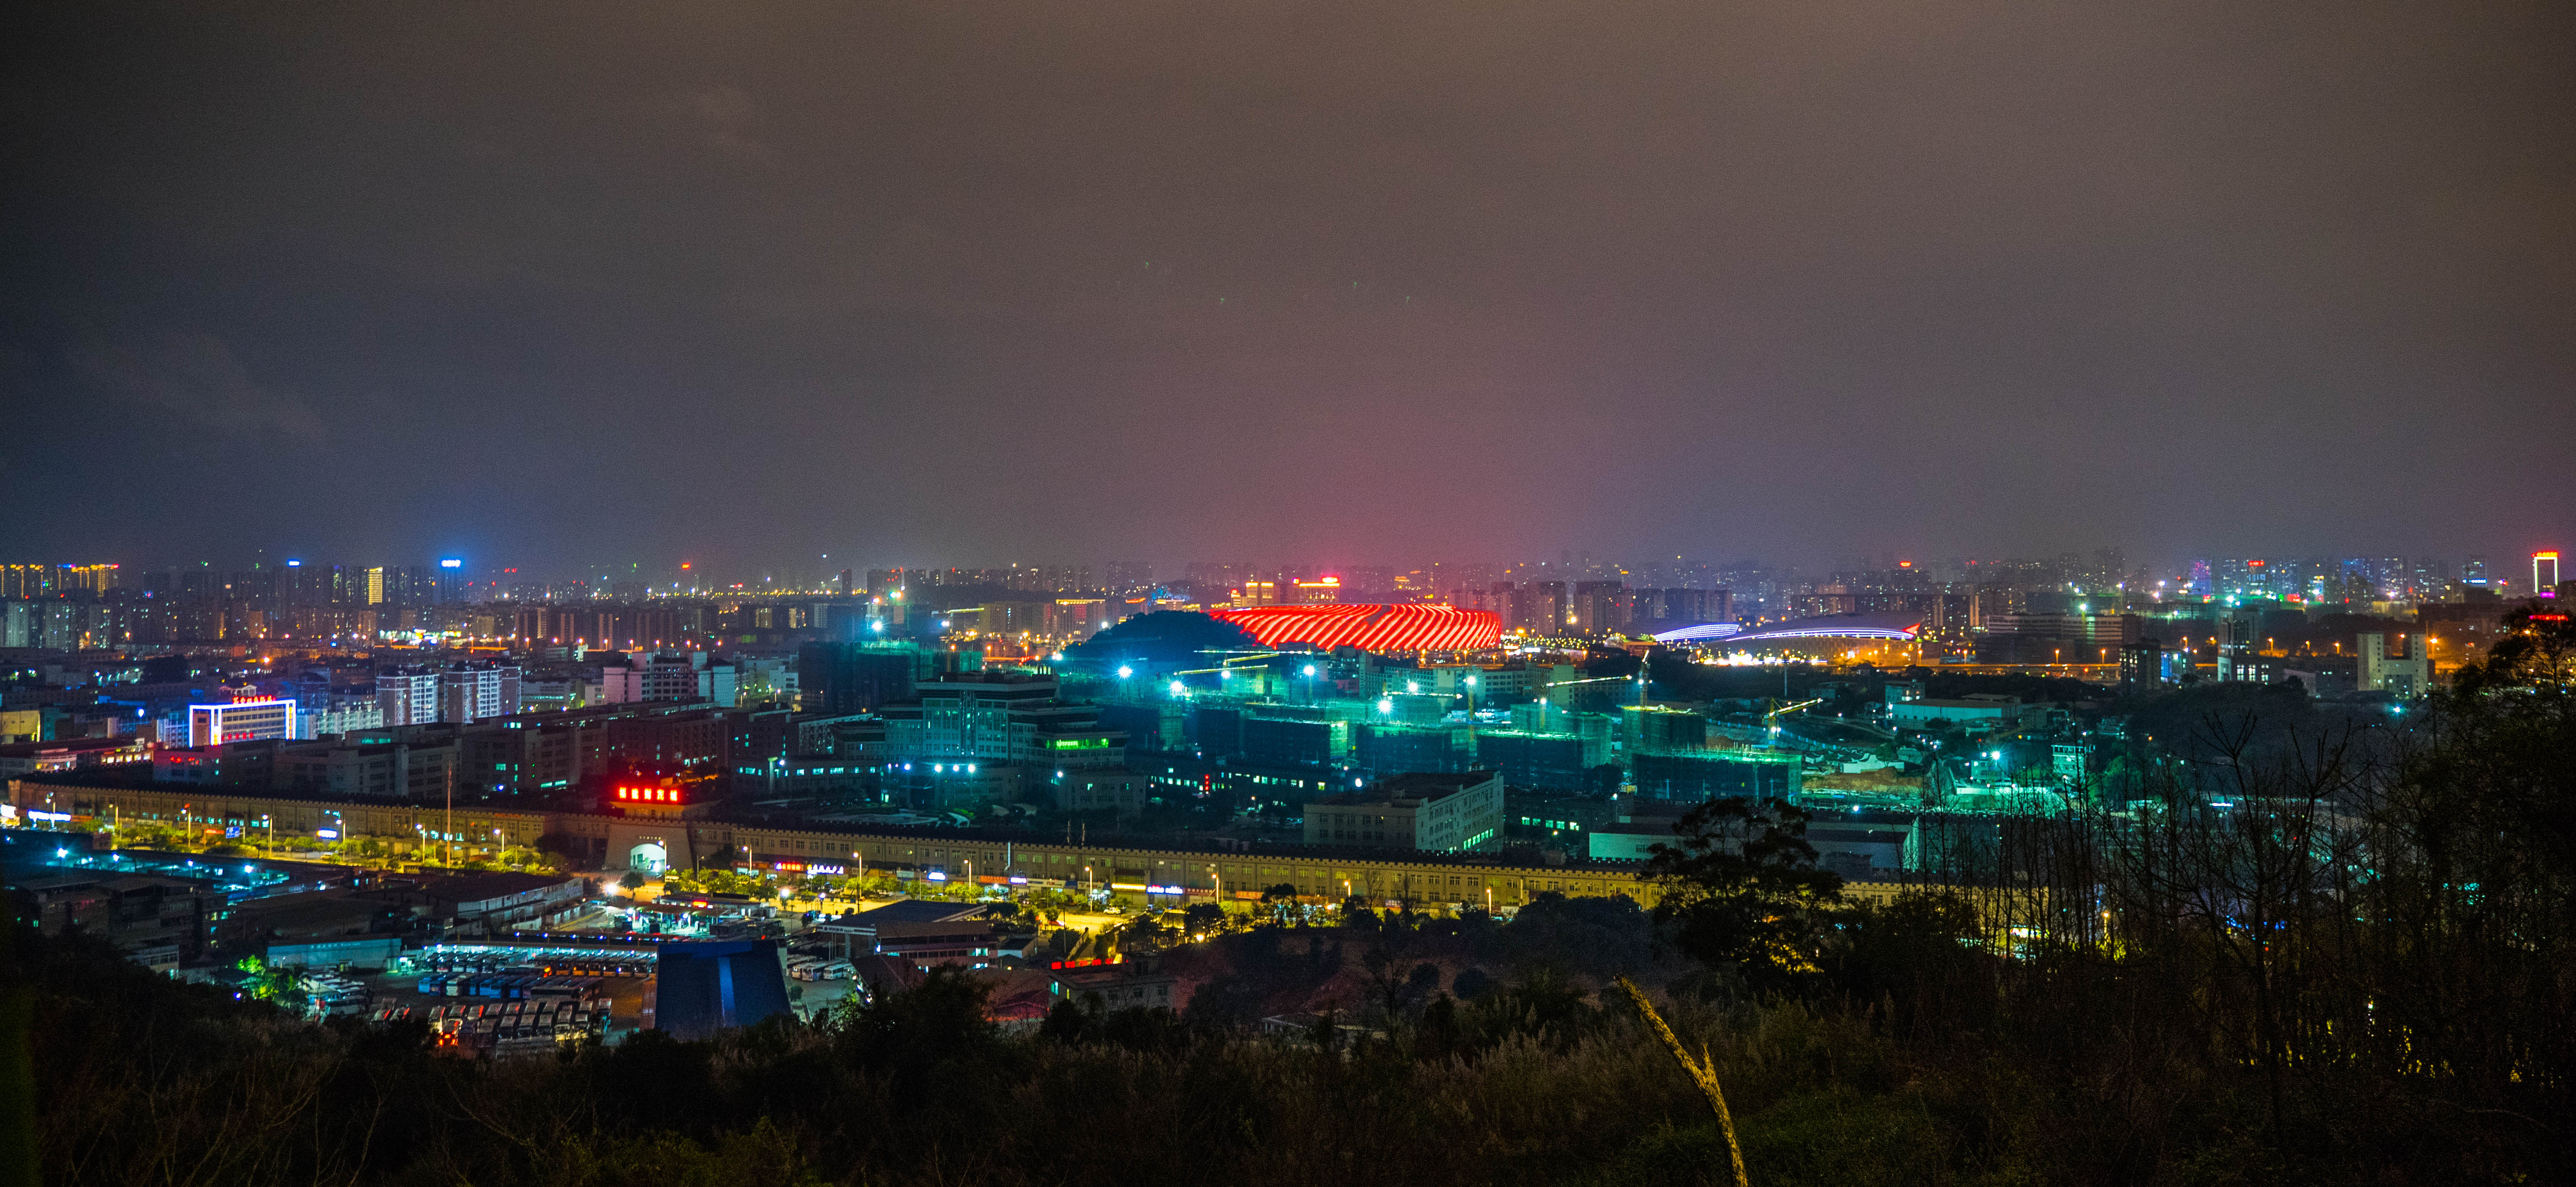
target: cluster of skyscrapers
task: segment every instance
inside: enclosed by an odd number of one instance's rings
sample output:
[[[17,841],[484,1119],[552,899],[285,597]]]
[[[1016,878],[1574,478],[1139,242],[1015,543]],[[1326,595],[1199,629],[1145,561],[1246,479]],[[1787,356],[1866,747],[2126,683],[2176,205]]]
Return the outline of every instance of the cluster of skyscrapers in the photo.
[[[2439,558],[2365,557],[2299,557],[2194,559],[2182,591],[2191,596],[2224,600],[2291,600],[2324,602],[2423,601],[2453,600],[2466,590],[2505,592],[2511,585],[2507,575],[2491,574],[2487,557],[2471,555],[2456,564]],[[2534,554],[2532,584],[2524,587],[2527,592],[2553,589],[2558,583],[2554,549]]]

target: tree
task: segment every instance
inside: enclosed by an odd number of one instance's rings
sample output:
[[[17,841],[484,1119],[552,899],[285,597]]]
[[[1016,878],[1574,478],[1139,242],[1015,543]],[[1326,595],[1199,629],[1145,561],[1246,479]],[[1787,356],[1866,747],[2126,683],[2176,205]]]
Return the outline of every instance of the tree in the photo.
[[[2490,647],[2487,662],[2463,668],[2455,679],[2455,690],[2463,694],[2505,690],[2564,693],[2576,689],[2576,625],[2565,612],[2525,610],[2516,612],[2504,623],[2505,634]]]
[[[1731,797],[1706,802],[1685,815],[1674,829],[1680,844],[1656,844],[1645,871],[1662,892],[1655,912],[1657,920],[1678,925],[1677,944],[1683,951],[1718,968],[1737,968],[1756,984],[1814,970],[1820,908],[1840,900],[1841,876],[1816,868],[1816,853],[1803,837],[1810,816],[1792,804]]]
[[[838,1046],[862,1064],[891,1070],[899,1076],[916,1076],[939,1064],[972,1061],[987,1054],[998,1039],[998,1031],[984,1015],[989,988],[950,964],[933,966],[920,983],[899,992],[881,994],[872,1000],[843,1003],[830,1021]]]
[[[1212,903],[1191,904],[1184,912],[1185,928],[1189,934],[1202,936],[1216,934],[1227,929],[1229,921],[1222,907]]]
[[[1151,951],[1160,946],[1166,938],[1167,933],[1162,918],[1154,915],[1144,915],[1132,920],[1124,929],[1124,937],[1129,947],[1140,952]]]
[[[631,893],[639,890],[646,885],[647,880],[640,871],[630,870],[619,879],[618,884],[621,888]]]
[[[1293,884],[1282,883],[1270,886],[1263,892],[1262,903],[1270,911],[1273,921],[1282,924],[1290,922],[1298,895],[1297,888]]]
[[[1716,1073],[1716,1064],[1710,1057],[1705,1046],[1696,1061],[1690,1054],[1641,990],[1627,977],[1621,976],[1616,982],[1654,1032],[1700,1089],[1710,1104],[1724,1136],[1730,1156],[1732,1177],[1738,1187],[1745,1187],[1749,1182],[1733,1120]]]
[[[1438,965],[1412,959],[1408,952],[1415,935],[1402,929],[1389,928],[1361,956],[1360,965],[1366,976],[1374,1022],[1391,1034],[1404,1025],[1438,988],[1442,973]]]
[[[1038,1036],[1041,1040],[1069,1045],[1080,1043],[1091,1026],[1094,1017],[1082,1004],[1071,998],[1065,998],[1054,1003],[1039,1029]]]
[[[271,966],[262,957],[252,956],[236,961],[236,968],[246,975],[242,983],[242,989],[256,999],[271,1001],[285,1001],[301,991],[301,972],[293,968]]]
[[[557,871],[572,872],[586,868],[591,864],[582,857],[587,848],[579,839],[557,832],[548,832],[535,839],[532,846],[543,855],[547,864]]]

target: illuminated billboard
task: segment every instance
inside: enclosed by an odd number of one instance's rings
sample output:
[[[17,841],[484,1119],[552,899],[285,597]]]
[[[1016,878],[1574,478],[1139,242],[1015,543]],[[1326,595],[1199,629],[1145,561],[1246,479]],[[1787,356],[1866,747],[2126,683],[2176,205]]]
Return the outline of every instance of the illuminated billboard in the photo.
[[[1213,612],[1215,617],[1238,626],[1266,647],[1301,644],[1323,650],[1345,647],[1374,652],[1477,650],[1497,645],[1501,631],[1499,618],[1494,612],[1462,609],[1444,605],[1314,604],[1263,606]]]

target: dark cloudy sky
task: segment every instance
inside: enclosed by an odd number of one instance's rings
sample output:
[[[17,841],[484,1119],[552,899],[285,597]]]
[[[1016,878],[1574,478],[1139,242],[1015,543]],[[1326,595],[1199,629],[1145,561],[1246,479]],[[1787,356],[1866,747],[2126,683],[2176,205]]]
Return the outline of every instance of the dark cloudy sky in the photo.
[[[363,562],[461,552],[482,560],[758,563],[829,552],[857,563],[1220,557],[1409,561],[1591,552],[1817,560],[1862,553],[1994,556],[2120,544],[2147,558],[2211,551],[2445,554],[2576,544],[2576,6],[2488,4],[995,3],[21,5],[7,18],[0,269],[0,549],[13,559],[246,557],[254,547]]]

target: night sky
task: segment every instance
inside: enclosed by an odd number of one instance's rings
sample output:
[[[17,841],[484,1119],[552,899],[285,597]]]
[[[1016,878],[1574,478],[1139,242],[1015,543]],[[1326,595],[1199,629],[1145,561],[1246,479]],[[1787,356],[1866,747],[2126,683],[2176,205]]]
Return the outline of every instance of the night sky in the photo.
[[[255,548],[366,564],[460,553],[493,564],[1011,562],[1216,558],[1397,562],[1592,554],[1825,563],[1844,555],[2006,556],[2120,545],[2142,560],[2224,553],[2496,555],[2576,542],[2576,5],[2001,4],[978,3],[17,6],[7,19],[0,270],[0,559],[246,560]]]

